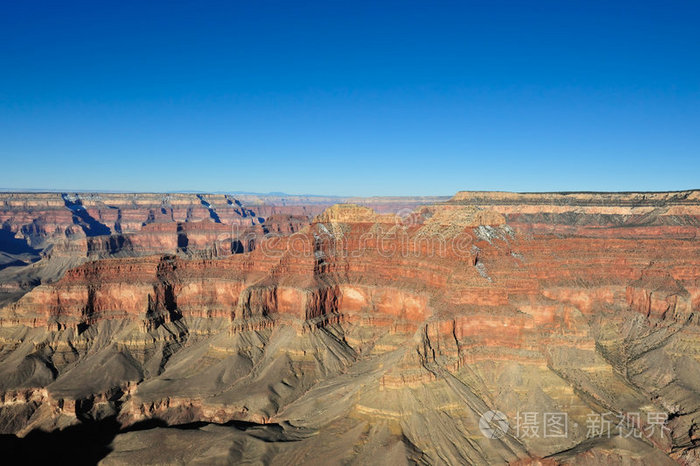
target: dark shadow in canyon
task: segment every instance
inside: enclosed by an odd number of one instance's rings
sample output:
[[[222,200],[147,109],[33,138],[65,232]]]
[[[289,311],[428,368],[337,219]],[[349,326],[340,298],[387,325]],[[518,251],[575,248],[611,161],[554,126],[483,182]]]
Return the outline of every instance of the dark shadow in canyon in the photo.
[[[237,239],[231,241],[231,253],[234,254],[239,254],[245,252],[245,249],[241,241]]]
[[[10,452],[15,462],[23,464],[62,464],[91,465],[96,464],[113,450],[109,446],[119,431],[119,425],[114,417],[97,422],[85,422],[57,431],[48,432],[39,430],[32,431],[23,438],[19,438],[14,435],[0,435],[0,449],[6,453]],[[6,457],[8,464],[13,463],[12,459]]]
[[[7,229],[0,229],[0,271],[7,267],[20,266],[24,266],[30,264],[39,260],[41,250],[33,248],[26,241],[22,239],[15,238],[14,233]]]
[[[109,227],[92,217],[79,201],[71,201],[66,194],[61,194],[65,205],[73,213],[73,223],[80,226],[88,237],[95,236],[110,235],[111,231]]]
[[[113,451],[111,445],[117,434],[161,428],[184,430],[196,430],[211,424],[206,422],[196,422],[174,425],[168,425],[164,420],[156,418],[142,421],[122,429],[114,416],[97,421],[84,420],[78,424],[54,431],[33,430],[23,438],[10,434],[0,434],[0,450],[5,452],[4,462],[30,465],[41,464],[95,465]],[[269,431],[270,441],[280,441],[281,426],[277,424],[259,424],[242,421],[230,421],[219,425],[242,431],[246,431],[254,428]]]
[[[184,252],[187,250],[189,239],[185,230],[182,223],[178,223],[177,228],[177,246],[179,250]]]
[[[209,202],[204,199],[203,195],[197,195],[197,196],[200,201],[201,204],[208,209],[211,219],[216,223],[222,223],[219,216]]]
[[[0,252],[4,252],[10,254],[39,254],[40,250],[32,248],[25,240],[16,238],[12,231],[4,229],[0,229]]]

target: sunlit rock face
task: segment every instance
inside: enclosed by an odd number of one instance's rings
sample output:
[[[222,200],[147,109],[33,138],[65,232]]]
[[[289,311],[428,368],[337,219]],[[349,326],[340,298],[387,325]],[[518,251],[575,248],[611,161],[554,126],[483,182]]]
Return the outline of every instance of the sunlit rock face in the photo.
[[[700,195],[693,191],[680,193],[568,194],[458,193],[454,198],[433,204],[402,199],[335,205],[293,203],[286,208],[262,203],[254,208],[227,196],[174,195],[164,213],[151,195],[81,200],[86,216],[71,198],[40,194],[5,200],[4,220],[12,234],[40,252],[38,263],[3,268],[6,287],[30,268],[52,271],[26,287],[8,293],[0,314],[0,430],[31,440],[36,429],[67,432],[84,423],[115,423],[103,463],[260,462],[275,464],[337,463],[522,464],[695,464],[699,463],[700,351]],[[231,225],[246,225],[230,235]],[[111,230],[105,233],[90,218]]]

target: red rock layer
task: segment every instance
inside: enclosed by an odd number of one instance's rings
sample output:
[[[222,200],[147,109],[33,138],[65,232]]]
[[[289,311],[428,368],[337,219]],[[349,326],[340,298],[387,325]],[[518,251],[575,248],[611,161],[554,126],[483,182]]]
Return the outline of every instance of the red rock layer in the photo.
[[[291,419],[284,403],[301,400],[312,387],[330,391],[359,354],[386,357],[371,370],[352,375],[370,380],[376,370],[377,390],[363,394],[349,412],[355,418],[386,422],[429,450],[432,442],[410,428],[424,417],[471,408],[476,414],[494,406],[513,417],[530,390],[545,409],[564,408],[578,427],[586,424],[585,408],[622,413],[660,409],[671,418],[672,437],[647,439],[665,457],[693,457],[694,414],[700,406],[700,386],[690,374],[700,358],[700,245],[695,236],[700,210],[692,193],[639,199],[635,194],[601,199],[581,194],[564,203],[559,196],[525,196],[521,211],[514,209],[519,199],[459,196],[448,204],[420,208],[409,215],[378,214],[365,207],[343,205],[326,210],[305,227],[295,223],[260,236],[255,247],[241,254],[204,258],[173,254],[91,261],[68,271],[60,281],[39,286],[15,303],[0,310],[0,325],[8,335],[8,347],[21,347],[20,333],[48,330],[50,335],[88,335],[81,343],[88,347],[98,331],[137,322],[144,333],[129,334],[130,363],[157,345],[177,345],[182,340],[176,331],[224,335],[210,352],[226,352],[227,369],[189,386],[189,372],[171,369],[184,380],[175,395],[167,393],[172,375],[150,382],[144,374],[129,372],[104,384],[121,389],[138,380],[138,388],[124,396],[120,415],[126,424],[150,416],[179,420],[196,412],[210,421]],[[586,445],[579,429],[575,442],[557,444],[526,442],[508,444],[502,459],[538,458]],[[198,245],[217,243],[223,230],[215,220],[179,223],[175,233],[186,233]],[[245,378],[247,393],[273,392],[265,401],[227,386]],[[271,348],[259,349],[255,342],[269,337]],[[49,391],[77,396],[59,384]],[[205,394],[201,384],[211,382],[215,387]],[[338,378],[327,385],[321,383],[328,374]],[[173,231],[152,222],[153,231]],[[401,393],[397,407],[389,394]],[[419,411],[432,402],[440,408]],[[356,398],[343,392],[343,403]],[[217,358],[208,352],[203,364]],[[174,247],[165,241],[154,247]]]

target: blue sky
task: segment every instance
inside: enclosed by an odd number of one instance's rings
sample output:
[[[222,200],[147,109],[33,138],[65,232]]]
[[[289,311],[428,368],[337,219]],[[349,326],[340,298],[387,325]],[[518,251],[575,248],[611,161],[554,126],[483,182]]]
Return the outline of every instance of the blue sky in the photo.
[[[572,190],[674,190],[700,187],[700,5],[697,1],[621,2],[600,1],[364,2],[360,1],[282,2],[254,1],[141,2],[124,1],[50,2],[28,0],[0,5],[0,187],[93,190],[160,191],[180,190],[282,192],[349,195],[448,195],[462,189],[529,191]]]

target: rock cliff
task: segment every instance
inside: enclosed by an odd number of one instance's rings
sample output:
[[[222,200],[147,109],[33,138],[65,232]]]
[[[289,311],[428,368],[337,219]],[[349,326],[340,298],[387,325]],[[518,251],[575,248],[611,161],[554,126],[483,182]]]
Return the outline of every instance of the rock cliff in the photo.
[[[37,430],[66,432],[81,424],[115,422],[104,464],[176,462],[355,463],[540,464],[696,464],[700,461],[698,415],[700,404],[700,198],[697,191],[678,193],[575,193],[529,194],[465,192],[431,205],[394,199],[394,211],[347,203],[327,208],[270,206],[264,215],[225,196],[171,197],[167,208],[157,195],[128,198],[133,212],[105,196],[57,201],[53,194],[6,197],[4,218],[9,230],[37,249],[56,235],[88,244],[84,259],[10,297],[0,312],[0,427],[5,434],[30,440]],[[251,242],[233,248],[229,226],[236,224],[252,231]],[[47,256],[32,265],[4,269],[19,270],[53,260]],[[75,255],[54,243],[55,254]],[[506,423],[493,424],[495,411]],[[104,233],[91,219],[111,230]]]

